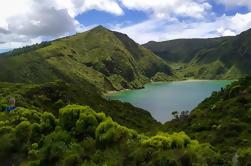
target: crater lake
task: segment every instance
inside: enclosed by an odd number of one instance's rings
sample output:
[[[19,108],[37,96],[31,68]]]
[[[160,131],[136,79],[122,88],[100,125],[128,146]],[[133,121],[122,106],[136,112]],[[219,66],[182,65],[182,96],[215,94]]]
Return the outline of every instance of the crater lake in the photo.
[[[234,81],[228,80],[189,80],[185,81],[165,82],[150,83],[145,85],[144,89],[130,90],[123,91],[110,94],[105,97],[109,100],[117,100],[130,103],[135,106],[142,108],[150,112],[153,117],[158,121],[163,123],[172,119],[172,112],[177,111],[179,112],[184,111],[190,111],[193,109],[201,102],[212,94],[212,92],[217,91],[231,83]]]

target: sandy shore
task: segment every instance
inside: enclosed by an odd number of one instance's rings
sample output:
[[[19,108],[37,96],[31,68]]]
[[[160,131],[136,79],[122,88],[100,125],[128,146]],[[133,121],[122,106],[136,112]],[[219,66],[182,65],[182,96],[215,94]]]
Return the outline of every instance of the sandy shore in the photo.
[[[131,89],[124,89],[122,90],[118,90],[108,91],[102,95],[107,96],[112,95],[117,93],[127,91]]]

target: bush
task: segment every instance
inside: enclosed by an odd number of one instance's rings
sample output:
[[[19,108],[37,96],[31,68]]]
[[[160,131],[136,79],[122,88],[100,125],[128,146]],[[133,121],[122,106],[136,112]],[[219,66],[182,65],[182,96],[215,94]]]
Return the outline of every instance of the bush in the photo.
[[[111,144],[121,143],[126,141],[134,136],[134,131],[133,131],[121,126],[114,122],[109,118],[107,120],[99,124],[99,125],[96,130],[96,139],[98,143],[102,146],[113,145]]]
[[[159,149],[170,149],[171,147],[172,140],[171,137],[170,137],[163,135],[157,135],[155,136],[154,136],[147,140],[143,141],[143,144],[147,146]]]
[[[16,137],[21,145],[22,144],[23,144],[28,142],[30,138],[31,134],[31,123],[27,121],[24,121],[22,122],[16,126],[15,131]]]
[[[61,160],[67,148],[71,141],[71,138],[69,134],[65,131],[59,129],[45,137],[43,142],[42,147],[39,151],[39,155],[41,162],[42,165],[54,165]]]
[[[79,118],[76,123],[76,127],[77,135],[82,138],[90,136],[91,137],[95,137],[95,132],[98,125],[98,123],[96,117],[92,114],[85,113],[81,113]]]
[[[79,156],[80,155],[74,154],[73,154],[66,156],[66,157],[63,162],[63,166],[77,166],[81,165],[81,160]]]
[[[243,149],[239,149],[237,153],[238,157],[238,166],[250,166],[251,164],[251,148],[245,148]]]
[[[65,107],[61,109],[60,108],[59,114],[59,118],[60,122],[64,129],[68,130],[69,131],[75,128],[76,123],[79,118],[80,113],[83,112],[83,113],[86,112],[92,113],[94,112],[90,107],[86,106],[72,105],[70,105]]]
[[[31,126],[31,142],[38,142],[41,138],[41,133],[42,135],[41,131],[40,124],[36,123],[33,123]]]
[[[44,112],[42,115],[40,124],[42,132],[45,133],[49,133],[53,131],[54,131],[55,128],[57,124],[56,119],[53,114],[48,112]]]
[[[144,141],[143,140],[143,145],[150,146],[148,147],[153,147],[159,149],[168,149],[185,148],[187,147],[191,140],[184,132],[179,132],[181,133],[175,133],[171,135],[165,133],[161,133],[148,139]]]

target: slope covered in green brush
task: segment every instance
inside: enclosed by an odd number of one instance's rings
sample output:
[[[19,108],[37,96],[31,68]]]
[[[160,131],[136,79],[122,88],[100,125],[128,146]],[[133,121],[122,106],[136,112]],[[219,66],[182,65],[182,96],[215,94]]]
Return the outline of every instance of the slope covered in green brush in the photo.
[[[179,39],[167,41],[159,42],[151,41],[143,45],[145,47],[149,49],[154,52],[154,53],[167,61],[172,62],[187,62],[191,61],[196,53],[201,50],[211,48],[216,46],[226,39],[227,39],[225,36],[224,38],[206,39]]]
[[[24,84],[4,83],[0,83],[0,111],[4,111],[6,106],[8,106],[8,98],[16,98],[16,107],[22,107],[41,111],[46,112],[50,112],[57,116],[59,108],[60,108],[69,104],[78,104],[87,105],[98,111],[102,111],[113,118],[113,120],[120,124],[139,131],[144,131],[146,132],[150,130],[154,131],[160,124],[155,120],[152,117],[149,112],[135,107],[130,104],[124,103],[117,101],[108,101],[102,98],[97,92],[96,88],[88,83],[83,84],[83,83],[77,86],[59,81],[49,83],[41,84]]]
[[[219,149],[226,160],[231,164],[232,160],[236,154],[240,156],[240,160],[247,159],[249,164],[251,163],[251,155],[249,147],[251,147],[251,132],[250,128],[251,122],[251,76],[241,80],[233,83],[233,84],[218,92],[214,92],[211,97],[207,98],[192,111],[189,116],[184,116],[178,117],[174,120],[165,124],[165,131],[185,131],[190,136],[199,140],[203,142],[208,142]],[[242,165],[247,165],[245,164],[239,164]]]
[[[0,57],[0,64],[1,68],[0,73],[0,81],[15,82],[28,82],[41,83],[61,79],[65,81],[73,83],[86,81],[97,87],[98,90],[104,92],[110,90],[119,90],[127,88],[138,88],[142,87],[144,83],[148,82],[156,73],[165,73],[166,76],[172,76],[172,73],[167,63],[148,50],[134,42],[126,35],[116,32],[111,31],[101,26],[91,29],[93,30],[56,40],[51,42],[15,50]]]
[[[125,127],[118,124],[104,114],[96,112],[88,106],[69,105],[60,109],[58,118],[52,114],[47,112],[41,112],[29,109],[19,108],[11,112],[0,112],[0,157],[1,165],[9,166],[13,165],[32,166],[60,165],[67,166],[98,166],[102,165],[115,166],[121,166],[125,165],[136,166],[143,166],[147,165],[152,166],[160,165],[171,166],[210,165],[222,164],[219,154],[215,151],[213,147],[208,144],[201,144],[197,141],[190,138],[183,132],[170,134],[166,133],[162,133],[152,136],[148,136],[139,133],[134,130]]]
[[[207,39],[186,39],[176,40],[161,42],[150,42],[143,45],[145,47],[150,49],[156,54],[166,60],[167,62],[172,63],[173,68],[180,77],[187,78],[212,79],[234,79],[239,78],[246,75],[251,74],[251,70],[249,70],[251,63],[251,30],[247,30],[249,31],[244,32],[239,35],[232,37],[227,37]]]

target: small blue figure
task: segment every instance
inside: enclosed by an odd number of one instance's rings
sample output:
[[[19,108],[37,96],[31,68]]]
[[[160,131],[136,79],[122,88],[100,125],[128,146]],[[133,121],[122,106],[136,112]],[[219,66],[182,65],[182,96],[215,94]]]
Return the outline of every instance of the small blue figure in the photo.
[[[15,109],[16,109],[15,104],[16,104],[16,100],[14,98],[10,98],[9,100],[9,104],[11,104],[5,108],[6,109],[4,110],[9,112]]]

